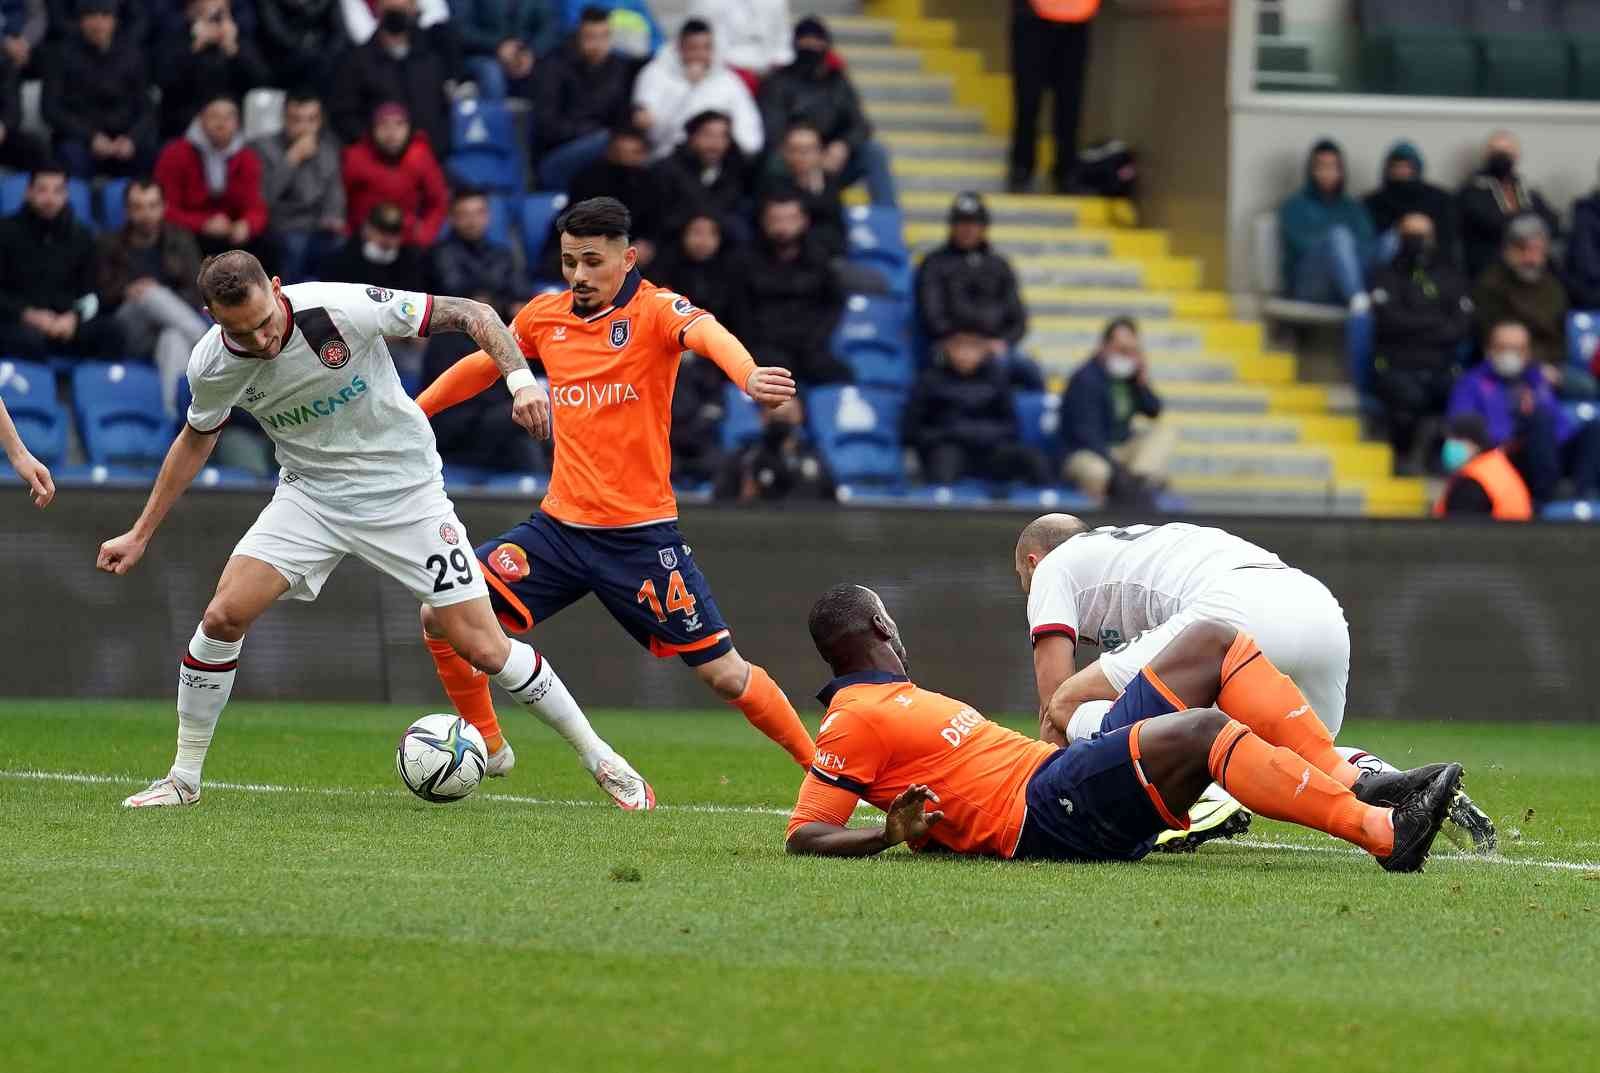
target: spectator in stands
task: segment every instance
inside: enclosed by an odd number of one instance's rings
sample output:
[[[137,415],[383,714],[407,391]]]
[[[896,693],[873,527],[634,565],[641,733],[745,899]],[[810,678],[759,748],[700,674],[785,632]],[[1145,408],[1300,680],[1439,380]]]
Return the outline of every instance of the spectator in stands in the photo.
[[[804,118],[792,123],[781,139],[778,154],[771,158],[762,186],[763,192],[778,189],[798,191],[812,223],[812,232],[831,257],[843,257],[847,248],[847,234],[840,176],[829,172],[824,165],[825,151],[823,136],[815,124]]]
[[[452,26],[465,54],[467,68],[483,96],[490,99],[501,99],[510,96],[531,99],[534,94],[533,77],[537,57],[558,46],[562,33],[560,18],[550,0],[451,0]]]
[[[1507,225],[1517,216],[1532,212],[1542,218],[1551,236],[1558,232],[1558,219],[1540,193],[1528,187],[1518,172],[1520,145],[1516,137],[1508,131],[1500,130],[1491,135],[1487,143],[1485,165],[1464,184],[1458,195],[1463,251],[1468,278],[1474,279],[1498,259]]]
[[[314,93],[298,89],[288,95],[284,109],[282,130],[251,143],[262,163],[261,191],[269,209],[272,243],[278,254],[276,266],[280,275],[291,283],[308,279],[321,259],[343,240],[347,221],[340,146],[325,125],[322,103]]]
[[[433,293],[468,296],[491,306],[509,323],[533,292],[509,245],[489,237],[490,207],[488,195],[480,189],[462,186],[451,197],[449,234],[442,238],[428,251],[429,291]],[[477,347],[462,333],[440,333],[439,338],[463,339],[467,346],[458,357]]]
[[[1063,5],[1040,5],[1033,0],[1012,0],[1010,37],[1013,78],[1013,126],[1008,187],[1013,192],[1029,192],[1032,188],[1036,158],[1038,116],[1045,88],[1052,90],[1053,132],[1056,149],[1055,182],[1057,193],[1073,193],[1078,149],[1077,140],[1088,60],[1089,22],[1097,5],[1090,5],[1088,15],[1061,15],[1049,10]]]
[[[734,454],[725,464],[713,490],[716,499],[742,502],[792,500],[832,500],[835,495],[835,483],[824,461],[804,433],[804,411],[802,401],[797,397],[774,409],[761,408],[761,435]]]
[[[792,19],[788,0],[691,0],[688,17],[703,19],[711,26],[724,61],[745,78],[753,93],[770,71],[791,64],[794,58],[791,37]]]
[[[125,226],[101,237],[98,254],[98,291],[105,308],[123,328],[128,354],[152,356],[161,378],[163,400],[170,416],[175,416],[176,388],[186,369],[191,350],[211,325],[199,311],[203,303],[196,284],[202,258],[193,234],[166,221],[166,205],[160,186],[152,180],[134,179],[124,191]]]
[[[1484,420],[1489,444],[1504,448],[1538,503],[1555,497],[1562,478],[1570,481],[1578,498],[1594,498],[1600,491],[1600,423],[1576,421],[1559,403],[1549,380],[1533,357],[1531,336],[1525,326],[1512,320],[1492,324],[1485,341],[1486,359],[1460,376],[1452,393],[1448,413],[1451,418],[1472,414]]]
[[[1072,375],[1061,398],[1060,425],[1066,453],[1063,475],[1088,496],[1116,501],[1147,502],[1163,483],[1166,460],[1175,439],[1169,424],[1158,420],[1163,408],[1161,400],[1151,388],[1136,325],[1128,318],[1115,318],[1106,326],[1098,352]]]
[[[357,46],[363,45],[370,41],[383,25],[384,18],[389,7],[380,0],[339,0],[341,20],[350,43]],[[412,26],[423,31],[435,31],[449,22],[452,15],[452,0],[418,0],[408,12]],[[391,26],[399,26],[398,20],[391,20]]]
[[[590,164],[573,179],[568,191],[572,203],[603,196],[614,197],[630,208],[633,220],[632,237],[641,265],[649,265],[654,257],[656,244],[663,230],[665,209],[661,189],[648,165],[648,143],[643,133],[631,126],[622,126],[613,131],[604,156]]]
[[[542,189],[567,190],[576,174],[606,153],[613,128],[632,121],[631,95],[636,67],[630,60],[612,51],[612,34],[606,11],[598,7],[585,7],[577,29],[568,44],[541,63],[534,112],[534,141]]]
[[[936,363],[922,371],[911,393],[903,419],[902,439],[920,455],[924,479],[933,484],[949,485],[965,478],[989,481],[1017,481],[1034,486],[1051,484],[1049,466],[1042,452],[1022,442],[1013,389],[1005,363],[973,336],[953,336],[940,347]]]
[[[688,297],[694,304],[716,316],[719,321],[737,334],[742,315],[740,300],[742,288],[737,260],[724,244],[720,219],[711,213],[701,212],[690,217],[682,226],[675,241],[665,244],[652,266],[650,275],[653,282]]]
[[[717,479],[724,463],[721,447],[721,434],[725,411],[724,385],[729,382],[712,362],[692,352],[686,352],[681,356],[671,403],[672,418],[669,441],[672,453],[671,477],[674,485],[691,487],[711,483]]]
[[[118,6],[116,0],[78,0],[77,32],[66,37],[56,48],[46,71],[42,103],[43,117],[52,129],[56,151],[72,175],[83,178],[99,175],[132,175],[147,169],[155,137],[155,119],[144,55],[132,42],[118,39]]]
[[[211,255],[227,249],[251,246],[264,234],[268,221],[268,208],[261,189],[262,168],[260,158],[242,142],[238,105],[229,97],[218,97],[205,103],[183,136],[168,142],[157,159],[154,174],[166,198],[167,220],[196,234],[203,254]]]
[[[955,198],[949,210],[949,235],[945,244],[927,254],[918,269],[915,286],[916,311],[922,330],[937,349],[975,346],[984,350],[1011,373],[1013,365],[1024,373],[1020,388],[1042,391],[1044,384],[1035,364],[1019,355],[1013,363],[1013,351],[1027,331],[1027,317],[1015,274],[1008,260],[988,243],[989,212],[980,194],[966,191]]]
[[[116,37],[119,41],[138,49],[145,56],[149,56],[148,45],[154,38],[153,27],[156,20],[152,18],[151,5],[143,0],[115,0],[117,19]],[[34,54],[35,72],[42,61],[47,61],[49,53],[62,42],[73,37],[79,26],[78,19],[88,8],[83,0],[45,0],[47,26],[42,47],[44,55]]]
[[[1417,434],[1424,423],[1443,414],[1471,337],[1473,307],[1465,280],[1437,246],[1432,218],[1420,211],[1401,216],[1397,226],[1399,245],[1393,261],[1374,272],[1372,294],[1375,325],[1375,392],[1384,405],[1391,443],[1403,473],[1416,472],[1422,461],[1413,455],[1419,446]]]
[[[759,211],[760,237],[740,256],[738,272],[743,290],[742,298],[744,341],[761,364],[787,367],[803,386],[851,381],[851,370],[833,354],[829,341],[842,312],[844,297],[826,252],[810,232],[810,222],[798,193],[777,191],[766,196]]]
[[[1600,186],[1595,191],[1574,202],[1571,226],[1566,245],[1565,278],[1573,308],[1583,310],[1600,309]]]
[[[793,38],[795,61],[771,73],[762,85],[759,100],[767,140],[779,140],[792,122],[804,117],[824,134],[824,168],[847,186],[864,178],[873,204],[895,205],[898,199],[886,149],[874,139],[856,91],[841,62],[831,55],[832,37],[824,21],[812,15],[797,22]]]
[[[666,209],[669,230],[695,214],[708,213],[725,222],[732,240],[741,243],[750,237],[750,228],[744,219],[751,183],[749,164],[733,142],[729,117],[709,110],[692,117],[685,126],[686,140],[654,168],[660,195]]]
[[[436,36],[419,32],[416,0],[376,0],[380,24],[371,39],[340,59],[333,72],[333,89],[329,98],[334,130],[347,145],[365,136],[371,116],[379,104],[396,101],[404,106],[413,127],[425,135],[433,152],[441,159],[449,150],[449,82],[454,72],[450,57],[438,47]]]
[[[1449,476],[1444,490],[1433,509],[1434,517],[1492,517],[1497,520],[1527,521],[1533,518],[1532,497],[1525,482],[1502,447],[1496,446],[1490,438],[1483,417],[1473,413],[1464,413],[1450,421],[1441,454],[1442,467]]]
[[[347,210],[347,233],[354,234],[376,204],[389,203],[398,206],[405,215],[404,243],[423,248],[433,244],[448,212],[449,193],[445,178],[425,135],[413,129],[404,106],[393,101],[379,105],[373,114],[371,130],[365,138],[344,150],[342,166]]]
[[[262,54],[271,57],[271,84],[291,89],[312,85],[326,79],[331,63],[339,63],[347,47],[342,26],[339,0],[255,0],[258,19],[256,42]]]
[[[19,75],[28,68],[48,29],[48,9],[43,0],[0,0],[0,62],[0,66],[7,65]]]
[[[745,156],[754,157],[763,150],[763,121],[745,82],[719,58],[710,26],[703,20],[690,18],[679,31],[676,48],[660,50],[640,72],[633,88],[635,120],[649,134],[654,159],[666,158],[685,137],[685,124],[693,117],[710,110],[730,117],[732,137]]]
[[[0,167],[22,171],[31,171],[46,160],[47,151],[42,141],[33,135],[21,129],[21,103],[19,69],[10,58],[10,49],[0,47]]]
[[[1380,185],[1362,200],[1380,240],[1398,230],[1403,217],[1413,213],[1423,214],[1431,220],[1433,237],[1433,261],[1456,265],[1460,263],[1458,212],[1455,198],[1447,191],[1424,180],[1424,161],[1418,149],[1410,141],[1395,142],[1386,156]]]
[[[1595,397],[1594,379],[1584,370],[1567,364],[1565,323],[1569,305],[1565,288],[1549,266],[1550,235],[1542,218],[1529,212],[1512,221],[1505,229],[1501,259],[1484,270],[1473,287],[1473,297],[1481,340],[1486,338],[1488,330],[1501,321],[1512,320],[1520,323],[1531,333],[1533,354],[1562,398],[1586,399]]]
[[[100,316],[96,292],[94,240],[86,227],[75,216],[67,198],[67,175],[60,165],[47,163],[31,174],[21,210],[0,221],[0,354],[38,359],[49,356],[112,357],[123,353],[124,342],[120,326],[111,316]]]
[[[324,281],[368,284],[395,290],[426,290],[427,283],[423,250],[404,241],[407,229],[405,213],[396,204],[378,203],[372,207],[360,231],[331,253],[322,264],[320,276]]]
[[[1346,171],[1342,148],[1329,138],[1316,141],[1308,155],[1305,184],[1301,191],[1287,199],[1279,209],[1279,219],[1283,270],[1288,294],[1297,300],[1325,304],[1349,305],[1354,311],[1366,308],[1364,272],[1375,251],[1373,227],[1364,207],[1345,192]]]
[[[185,8],[188,20],[185,34],[156,42],[154,64],[161,93],[160,135],[163,140],[179,135],[192,118],[193,102],[225,95],[241,101],[251,89],[274,81],[255,43],[241,36],[238,23],[234,20],[229,0],[188,0]]]

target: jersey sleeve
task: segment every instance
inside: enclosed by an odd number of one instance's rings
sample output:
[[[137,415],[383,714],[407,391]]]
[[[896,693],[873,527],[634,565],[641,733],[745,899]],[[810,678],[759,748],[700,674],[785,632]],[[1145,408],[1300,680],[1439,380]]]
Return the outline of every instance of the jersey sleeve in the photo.
[[[1041,637],[1052,635],[1066,636],[1075,645],[1077,641],[1079,625],[1075,584],[1058,556],[1047,556],[1037,566],[1030,588],[1027,609],[1031,643],[1037,643]]]
[[[818,733],[812,766],[805,778],[794,810],[791,815],[786,838],[802,825],[815,821],[844,827],[854,810],[857,799],[867,795],[887,760],[887,750],[879,734],[856,713],[843,709],[829,712]]]
[[[395,337],[426,337],[430,331],[434,302],[433,295],[412,291],[396,291],[381,287],[349,284],[341,286],[340,305],[347,316],[361,329],[381,335]]]
[[[207,434],[218,432],[228,420],[231,410],[240,401],[246,384],[233,378],[224,377],[212,370],[203,342],[193,355],[186,373],[191,393],[191,400],[186,416],[187,424],[198,433]]]
[[[694,324],[707,318],[711,318],[712,314],[696,306],[689,298],[667,290],[660,290],[653,293],[650,299],[653,305],[651,312],[654,335],[675,352],[688,348],[684,336]]]

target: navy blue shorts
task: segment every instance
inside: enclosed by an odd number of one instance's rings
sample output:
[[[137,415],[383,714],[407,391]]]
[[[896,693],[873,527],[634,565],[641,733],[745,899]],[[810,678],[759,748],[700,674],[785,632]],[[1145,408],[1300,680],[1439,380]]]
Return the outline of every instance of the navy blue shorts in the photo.
[[[1100,727],[1100,733],[1104,734],[1130,726],[1143,719],[1174,713],[1180,709],[1150,681],[1146,670],[1141,670],[1135,677],[1103,718]]]
[[[733,650],[730,634],[707,584],[675,522],[627,529],[589,529],[567,526],[536,510],[523,524],[477,547],[498,619],[511,633],[525,632],[591,592],[635,640],[659,657],[678,656],[692,667],[707,663]]]
[[[1158,811],[1136,764],[1131,742],[1133,728],[1127,727],[1074,742],[1056,753],[1031,777],[1026,792],[1027,814],[1014,858],[1080,861],[1136,861],[1150,853],[1154,838],[1169,826]]]

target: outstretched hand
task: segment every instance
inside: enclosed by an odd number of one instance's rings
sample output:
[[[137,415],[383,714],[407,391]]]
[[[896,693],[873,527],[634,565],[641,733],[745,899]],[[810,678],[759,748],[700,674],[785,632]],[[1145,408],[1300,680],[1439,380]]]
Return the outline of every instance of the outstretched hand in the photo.
[[[775,408],[795,397],[797,390],[794,379],[789,370],[779,367],[759,367],[752,371],[744,386],[747,394],[757,403],[770,408]]]
[[[30,453],[23,451],[19,457],[12,462],[18,475],[28,486],[36,506],[41,509],[49,505],[55,494],[55,489],[49,469]]]
[[[548,394],[542,386],[536,383],[519,390],[513,398],[512,416],[515,422],[529,432],[536,440],[547,440],[551,435],[550,406]]]
[[[917,842],[927,837],[932,827],[941,822],[944,815],[942,811],[925,812],[924,803],[939,804],[940,799],[928,786],[914,783],[892,801],[887,812],[884,828],[887,844],[891,846],[907,842]]]

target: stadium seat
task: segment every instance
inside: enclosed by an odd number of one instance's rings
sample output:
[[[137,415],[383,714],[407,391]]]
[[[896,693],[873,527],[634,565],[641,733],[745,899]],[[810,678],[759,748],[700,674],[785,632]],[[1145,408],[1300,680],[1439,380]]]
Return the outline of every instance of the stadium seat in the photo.
[[[1566,340],[1569,363],[1587,370],[1600,347],[1600,312],[1590,311],[1573,311],[1568,314],[1566,322]]]
[[[454,490],[483,487],[499,474],[495,471],[481,467],[446,464],[442,468],[443,481],[447,489]]]
[[[513,241],[514,215],[512,200],[502,193],[491,193],[488,197],[489,219],[486,237],[491,241],[502,244],[509,244]],[[451,228],[447,217],[437,236],[441,240],[449,236]]]
[[[1562,26],[1572,51],[1572,92],[1574,97],[1585,100],[1600,100],[1600,5],[1573,0],[1563,7]]]
[[[148,487],[159,472],[159,468],[153,465],[145,466],[89,464],[77,466],[69,466],[53,472],[53,476],[58,486],[87,485],[138,488]]]
[[[894,256],[901,263],[910,260],[903,234],[903,219],[899,210],[891,206],[862,205],[851,207],[848,211],[848,247],[851,254],[871,252],[886,257]]]
[[[115,362],[80,362],[72,372],[73,405],[87,458],[93,464],[161,462],[172,439],[172,426],[164,411],[158,374],[150,365]]]
[[[535,274],[540,263],[556,217],[566,208],[569,199],[565,193],[544,191],[529,194],[522,200],[518,221],[525,263],[530,274]]]
[[[1600,516],[1600,501],[1573,500],[1575,501],[1556,501],[1548,503],[1542,508],[1540,516],[1543,520],[1561,522],[1591,522]]]
[[[54,374],[46,364],[0,358],[0,395],[25,446],[42,462],[48,466],[59,465],[66,455],[68,440],[67,415],[58,398]]]
[[[901,255],[884,254],[880,251],[852,251],[846,256],[847,263],[872,270],[884,279],[884,293],[892,297],[903,300],[910,300],[913,287],[913,273],[910,263]]]
[[[1019,485],[1009,489],[1006,498],[1007,505],[1031,509],[1072,512],[1093,510],[1098,505],[1093,500],[1074,489],[1066,487],[1036,487]]]
[[[1062,452],[1059,431],[1059,419],[1060,395],[1046,392],[1017,392],[1014,397],[1022,442],[1041,451],[1051,460],[1059,458]]]
[[[460,182],[496,191],[508,193],[520,191],[523,186],[523,169],[521,145],[514,135],[512,120],[504,102],[477,98],[468,98],[456,102],[452,109],[452,150],[445,169]]]
[[[0,216],[8,216],[13,214],[22,206],[29,175],[19,172],[0,175]]]
[[[93,200],[92,188],[87,180],[72,178],[67,183],[68,202],[79,222],[92,231],[98,231],[99,225],[93,207]]]
[[[243,100],[242,117],[243,135],[247,142],[278,134],[282,129],[287,93],[282,89],[267,87],[258,87],[247,92]]]
[[[904,404],[902,395],[892,391],[852,385],[831,385],[813,389],[806,397],[808,430],[838,483],[855,487],[900,488],[905,481],[899,426]]]
[[[1483,55],[1483,92],[1490,97],[1545,99],[1567,98],[1570,90],[1570,52],[1562,30],[1557,0],[1472,0],[1471,22]]]
[[[498,473],[487,476],[481,483],[483,488],[489,491],[526,496],[541,495],[547,486],[549,478],[545,475],[528,473]]]
[[[721,427],[721,446],[723,451],[731,454],[757,439],[762,429],[759,406],[745,394],[741,388],[728,382],[724,387],[724,417]]]
[[[900,392],[908,391],[916,376],[916,363],[908,346],[880,339],[845,340],[836,350],[840,358],[851,368],[856,382],[862,386],[886,388]]]
[[[1478,91],[1478,49],[1469,28],[1469,13],[1465,0],[1408,0],[1403,4],[1385,0],[1361,0],[1359,11],[1362,35],[1360,50],[1364,84],[1366,91],[1433,96],[1474,96]]]
[[[201,470],[193,483],[194,487],[210,489],[250,489],[270,487],[275,484],[275,478],[263,475],[241,468],[208,465]]]
[[[120,230],[124,226],[126,213],[125,200],[130,180],[126,178],[111,178],[104,181],[98,192],[99,209],[97,219],[102,229],[111,232]]]
[[[913,317],[910,303],[903,297],[857,295],[848,296],[833,342],[834,349],[839,350],[849,343],[862,340],[888,341],[893,344],[909,344]]]
[[[963,480],[950,485],[928,485],[912,488],[905,495],[906,501],[944,506],[974,506],[988,504],[993,500],[990,486],[985,482],[977,480]]]

